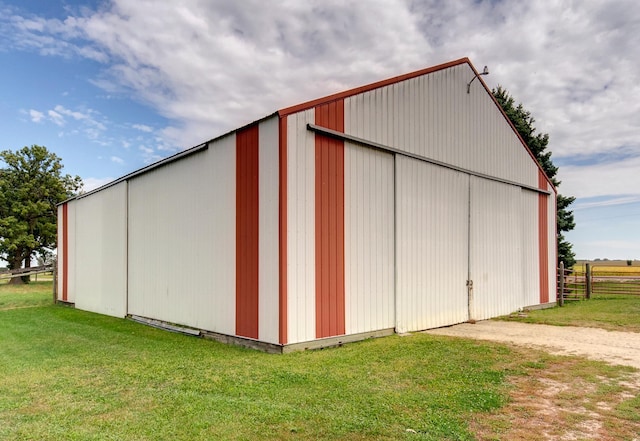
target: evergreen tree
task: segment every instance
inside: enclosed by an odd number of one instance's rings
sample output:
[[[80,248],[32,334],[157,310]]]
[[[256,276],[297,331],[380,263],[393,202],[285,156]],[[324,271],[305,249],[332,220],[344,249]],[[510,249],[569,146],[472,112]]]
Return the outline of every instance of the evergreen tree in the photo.
[[[515,99],[499,85],[492,93],[520,135],[535,157],[545,173],[556,187],[562,183],[555,178],[558,169],[551,160],[552,151],[546,151],[549,141],[549,134],[536,133],[535,121],[530,112],[525,109],[522,104],[515,105]],[[558,262],[563,261],[566,268],[572,268],[575,263],[575,255],[572,249],[572,244],[567,241],[562,233],[572,230],[575,226],[573,212],[569,210],[569,206],[574,202],[575,197],[568,197],[558,194],[556,202],[557,210],[557,233]]]

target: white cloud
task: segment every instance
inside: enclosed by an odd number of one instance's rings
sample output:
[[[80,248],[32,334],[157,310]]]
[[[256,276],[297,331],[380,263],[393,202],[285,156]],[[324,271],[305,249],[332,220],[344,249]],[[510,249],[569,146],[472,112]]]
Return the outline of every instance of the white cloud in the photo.
[[[56,105],[54,108],[49,110],[45,113],[32,109],[28,112],[30,117],[33,122],[38,123],[46,119],[60,127],[68,126],[69,120],[75,121],[81,124],[77,128],[69,129],[70,133],[78,133],[81,131],[90,140],[100,143],[105,143],[99,140],[107,129],[105,122],[99,120],[99,113],[91,109],[83,111],[71,110],[61,105]],[[59,136],[64,134],[60,131]]]
[[[66,109],[64,106],[60,105],[56,105],[54,108],[55,111],[61,114],[63,114],[72,117],[77,120],[84,120],[88,118],[88,116],[87,115],[80,112],[77,112]]]
[[[447,58],[427,60],[425,55],[430,49],[405,3],[374,2],[366,5],[346,5],[341,2],[285,2],[274,5],[258,2],[233,4],[223,3],[193,3],[188,9],[169,2],[117,2],[109,8],[82,19],[81,27],[92,42],[103,49],[115,62],[97,83],[111,91],[130,89],[173,122],[163,133],[172,141],[188,147],[288,105],[441,61]]]
[[[149,133],[153,131],[153,128],[147,125],[141,124],[133,124],[132,127],[143,132]]]
[[[89,109],[72,110],[58,104],[54,108],[49,110],[45,113],[32,109],[28,112],[32,121],[38,123],[46,119],[60,127],[64,127],[73,126],[67,129],[67,133],[73,135],[82,134],[91,141],[101,145],[108,145],[112,142],[110,138],[104,136],[108,131],[108,120],[95,110]],[[62,137],[65,132],[59,132],[58,136]]]
[[[125,161],[121,158],[117,156],[111,156],[110,159],[113,162],[117,164],[123,164],[124,162]]]
[[[572,210],[579,210],[595,208],[602,207],[611,207],[615,206],[631,204],[640,203],[640,195],[633,196],[625,196],[608,198],[603,200],[588,202],[579,202],[572,205]]]
[[[115,180],[115,178],[109,177],[103,178],[87,177],[83,179],[83,191],[88,192],[92,190],[100,187],[106,184]]]
[[[44,114],[43,113],[33,109],[31,109],[29,110],[29,114],[30,116],[32,121],[38,123],[44,118]]]
[[[80,121],[93,128],[97,130],[103,131],[107,130],[105,124],[97,119],[99,117],[99,113],[91,109],[87,109],[85,112],[75,111],[68,109],[61,105],[55,105],[54,111],[60,114],[71,117],[77,121]]]
[[[564,194],[584,198],[600,196],[623,195],[634,195],[629,197],[640,197],[640,156],[636,157],[609,163],[578,166],[564,166],[560,168],[559,177],[562,182],[559,190]]]
[[[609,195],[640,195],[639,179],[632,166],[640,166],[640,84],[637,80],[640,58],[635,55],[640,44],[640,5],[630,0],[563,2],[482,1],[378,0],[367,2],[345,2],[337,0],[285,0],[276,3],[253,0],[240,2],[194,1],[187,8],[181,1],[113,0],[97,9],[59,20],[20,16],[13,9],[0,18],[0,26],[10,27],[8,44],[50,55],[84,57],[104,64],[102,75],[91,80],[111,94],[132,96],[146,103],[170,121],[166,127],[152,130],[163,139],[153,142],[156,152],[171,152],[177,145],[192,146],[286,106],[467,55],[479,67],[488,64],[491,74],[483,78],[491,88],[501,84],[535,116],[539,130],[550,135],[554,158],[584,158],[584,166],[564,166],[560,168],[561,193],[582,198]],[[61,125],[67,120],[83,121],[89,137],[97,140],[107,128],[103,119],[83,109],[55,108],[54,122]],[[593,165],[589,158],[623,152],[629,160]],[[157,153],[138,149],[145,163]],[[149,134],[146,124],[130,124],[130,128]],[[131,145],[153,145],[146,138]]]
[[[149,164],[158,161],[167,155],[162,155],[158,153],[152,148],[148,147],[144,144],[140,144],[137,149],[141,152],[144,165],[145,164]]]
[[[637,115],[640,111],[640,85],[636,80],[640,59],[633,56],[640,42],[640,33],[636,32],[640,9],[635,3],[623,0],[608,2],[523,2],[512,0],[497,2],[414,0],[381,0],[370,2],[313,1],[253,2],[195,2],[186,7],[175,1],[116,1],[92,13],[63,20],[16,20],[17,28],[36,37],[32,43],[43,50],[60,51],[109,62],[103,76],[93,81],[114,94],[128,89],[172,122],[161,132],[171,145],[191,146],[288,105],[467,55],[479,66],[487,64],[492,74],[484,78],[490,86],[503,85],[535,115],[540,130],[551,134],[551,148],[556,158],[614,151],[622,146],[640,155]],[[61,43],[62,36],[74,43],[69,47]],[[51,36],[56,42],[43,39]]]
[[[48,115],[50,120],[55,124],[59,126],[64,126],[65,124],[65,120],[63,116],[57,112],[53,110],[49,110],[46,115]]]
[[[81,26],[82,20],[76,17],[70,16],[64,20],[54,19],[46,19],[42,17],[32,16],[28,17],[20,15],[20,11],[16,7],[4,6],[0,17],[0,30],[5,29],[11,33],[3,32],[3,35],[7,37],[0,41],[0,49],[8,46],[15,49],[34,50],[44,56],[61,56],[67,58],[74,56],[81,56],[104,64],[109,61],[108,55],[98,48],[83,39],[84,33]]]

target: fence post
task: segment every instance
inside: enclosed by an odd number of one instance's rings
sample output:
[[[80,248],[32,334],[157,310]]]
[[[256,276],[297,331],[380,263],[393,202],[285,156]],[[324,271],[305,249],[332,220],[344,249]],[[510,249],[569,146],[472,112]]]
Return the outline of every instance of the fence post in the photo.
[[[586,298],[589,299],[591,298],[592,284],[592,280],[591,267],[589,263],[585,263],[586,269],[586,276],[585,274],[586,282]]]
[[[53,294],[53,303],[56,304],[57,302],[57,259],[53,261],[52,275],[53,273],[53,290],[52,288]]]
[[[564,275],[565,277],[564,270],[564,262],[561,261],[559,267],[559,291],[558,298],[557,298],[559,306],[563,307],[564,303]]]

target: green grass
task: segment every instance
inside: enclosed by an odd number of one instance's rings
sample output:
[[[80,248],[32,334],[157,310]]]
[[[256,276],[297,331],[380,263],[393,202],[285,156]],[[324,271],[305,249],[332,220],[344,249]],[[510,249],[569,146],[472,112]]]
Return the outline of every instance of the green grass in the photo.
[[[0,310],[20,308],[24,307],[41,306],[49,305],[53,302],[52,285],[51,281],[46,282],[40,281],[22,285],[9,285],[7,279],[0,281]]]
[[[518,314],[503,317],[499,319],[525,322],[564,326],[575,326],[596,327],[611,330],[635,332],[640,332],[640,296],[620,295],[609,295],[605,296],[595,295],[590,300],[572,301],[565,302],[565,306],[527,312],[524,317]]]
[[[550,360],[533,351],[513,349],[497,344],[416,334],[406,337],[393,336],[351,344],[339,348],[279,355],[272,355],[172,333],[131,322],[51,304],[50,285],[31,284],[18,290],[0,285],[0,301],[15,308],[0,310],[0,440],[165,440],[342,439],[473,440],[472,423],[499,413],[509,401],[510,377],[535,375]],[[627,375],[628,369],[605,367],[600,372],[602,377]],[[633,418],[638,403],[628,402],[619,412]]]
[[[388,439],[473,440],[467,422],[473,414],[499,408],[507,400],[506,366],[510,359],[510,350],[502,346],[436,338],[424,334],[372,340],[332,349],[275,356],[163,331],[132,322],[45,303],[48,297],[36,285],[32,292],[9,293],[4,285],[0,293],[1,300],[20,309],[0,310],[0,439],[76,440],[111,439],[138,440],[281,439]]]

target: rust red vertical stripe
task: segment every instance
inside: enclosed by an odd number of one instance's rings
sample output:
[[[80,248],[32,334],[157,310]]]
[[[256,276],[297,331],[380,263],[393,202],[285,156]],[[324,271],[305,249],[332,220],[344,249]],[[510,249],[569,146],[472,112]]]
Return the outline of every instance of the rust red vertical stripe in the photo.
[[[320,338],[345,334],[344,223],[344,142],[316,134],[315,139],[315,241],[316,275],[316,337]],[[344,100],[342,99],[315,107],[315,124],[344,133]]]
[[[258,301],[259,290],[258,279],[259,245],[258,241],[259,229],[259,183],[258,179],[259,165],[259,155],[258,124],[236,132],[236,139],[236,335],[258,339]]]
[[[287,117],[285,116],[280,119],[279,134],[279,340],[280,344],[286,344],[288,340],[287,291]]]
[[[62,236],[63,234],[62,243],[63,258],[62,261],[62,300],[67,302],[68,296],[68,203],[62,204]]]
[[[538,224],[539,246],[539,260],[540,282],[540,303],[549,303],[549,246],[548,223],[548,200],[549,196],[542,193],[538,195]],[[540,189],[547,190],[547,181],[543,172],[539,170],[538,175],[539,181],[538,185]]]

